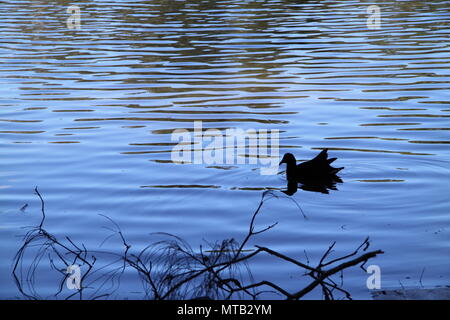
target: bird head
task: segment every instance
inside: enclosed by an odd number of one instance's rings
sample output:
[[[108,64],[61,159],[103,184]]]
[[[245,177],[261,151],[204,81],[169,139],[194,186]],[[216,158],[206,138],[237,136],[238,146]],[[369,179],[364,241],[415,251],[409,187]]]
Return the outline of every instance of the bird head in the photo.
[[[296,159],[295,159],[294,155],[293,155],[290,153],[285,153],[280,163],[278,164],[280,165],[284,163],[288,164],[289,163],[294,163],[294,164],[296,163]]]

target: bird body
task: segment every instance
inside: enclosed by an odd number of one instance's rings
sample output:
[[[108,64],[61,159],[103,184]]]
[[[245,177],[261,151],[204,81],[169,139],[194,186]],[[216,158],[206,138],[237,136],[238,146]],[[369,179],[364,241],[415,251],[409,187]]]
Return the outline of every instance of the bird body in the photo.
[[[287,166],[286,175],[288,180],[296,180],[300,182],[316,182],[326,180],[340,179],[335,175],[345,167],[336,168],[331,166],[331,163],[335,161],[338,158],[328,158],[328,149],[323,149],[316,157],[311,160],[303,162],[297,165],[297,162],[294,156],[290,153],[286,153],[280,163],[280,165],[285,162]]]

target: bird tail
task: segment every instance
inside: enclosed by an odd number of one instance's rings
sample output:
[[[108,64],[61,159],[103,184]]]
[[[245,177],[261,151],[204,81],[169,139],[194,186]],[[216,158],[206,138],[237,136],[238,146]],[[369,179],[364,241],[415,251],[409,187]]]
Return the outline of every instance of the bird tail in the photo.
[[[343,167],[339,167],[341,168],[334,168],[332,172],[334,174],[336,174],[343,169],[345,168]]]
[[[312,161],[327,161],[328,153],[327,155],[328,149],[326,148],[322,150]]]
[[[336,160],[338,159],[336,158],[329,158],[331,159],[327,159],[328,164],[330,164]]]

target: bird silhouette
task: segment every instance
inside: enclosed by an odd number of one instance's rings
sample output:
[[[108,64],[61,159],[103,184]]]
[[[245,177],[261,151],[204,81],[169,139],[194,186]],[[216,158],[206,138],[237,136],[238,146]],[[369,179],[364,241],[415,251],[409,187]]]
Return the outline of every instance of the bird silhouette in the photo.
[[[286,171],[286,175],[288,182],[288,189],[285,193],[289,195],[294,194],[297,190],[296,185],[294,188],[294,184],[300,183],[303,190],[325,193],[328,193],[328,190],[337,190],[336,183],[341,183],[343,182],[337,174],[340,171],[345,167],[336,168],[331,166],[331,163],[335,161],[338,158],[328,158],[328,149],[323,149],[316,157],[311,160],[303,162],[297,165],[296,157],[290,153],[286,153],[281,160],[280,165],[286,163],[287,167]]]

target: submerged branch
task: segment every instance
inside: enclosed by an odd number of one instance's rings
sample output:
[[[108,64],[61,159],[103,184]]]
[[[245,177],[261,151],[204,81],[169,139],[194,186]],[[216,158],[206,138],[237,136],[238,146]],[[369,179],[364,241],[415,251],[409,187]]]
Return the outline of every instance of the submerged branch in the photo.
[[[214,243],[208,243],[208,250],[195,250],[184,240],[174,235],[158,233],[167,239],[147,245],[143,250],[133,252],[131,244],[127,241],[118,224],[108,217],[104,216],[114,227],[109,229],[113,234],[106,239],[116,236],[121,248],[119,252],[89,250],[82,244],[78,244],[69,237],[60,240],[44,228],[46,216],[44,200],[36,187],[35,191],[41,202],[42,217],[39,225],[30,229],[24,236],[22,245],[18,250],[14,258],[12,274],[19,292],[27,299],[43,299],[36,289],[36,281],[41,269],[47,272],[49,267],[61,274],[58,289],[51,297],[58,298],[64,291],[64,284],[71,276],[68,272],[70,266],[78,265],[85,270],[80,279],[80,287],[66,295],[64,299],[73,299],[76,295],[80,299],[91,299],[110,298],[119,287],[121,278],[124,273],[137,275],[145,291],[145,297],[149,299],[183,299],[201,297],[207,297],[213,299],[257,299],[259,295],[268,292],[261,289],[268,286],[272,292],[286,299],[300,299],[320,285],[324,299],[333,299],[334,290],[351,299],[350,294],[334,281],[331,277],[338,273],[342,273],[345,269],[365,263],[383,252],[379,250],[369,252],[356,256],[362,251],[366,251],[370,244],[368,238],[351,253],[325,262],[335,246],[335,241],[325,252],[316,267],[311,266],[309,261],[304,263],[286,255],[264,246],[255,245],[254,250],[249,253],[244,248],[255,236],[271,230],[277,223],[255,230],[255,223],[265,201],[278,196],[268,191],[263,192],[261,199],[251,218],[248,231],[240,243],[232,239],[228,239]],[[313,280],[303,288],[292,293],[287,289],[267,279],[255,282],[252,275],[250,265],[254,257],[267,254],[275,260],[287,262],[303,270]]]

